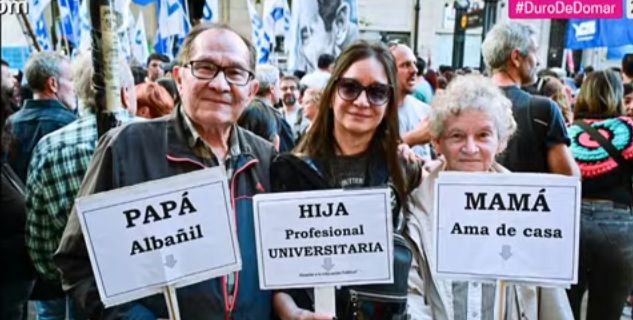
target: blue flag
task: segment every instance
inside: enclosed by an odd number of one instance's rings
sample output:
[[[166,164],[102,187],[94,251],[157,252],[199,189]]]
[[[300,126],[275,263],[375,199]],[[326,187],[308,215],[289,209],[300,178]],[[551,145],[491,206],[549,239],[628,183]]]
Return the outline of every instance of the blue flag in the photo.
[[[571,49],[581,49],[603,47],[616,47],[633,44],[633,19],[621,19],[617,20],[611,19],[570,19],[568,25],[566,44],[566,48]]]
[[[78,0],[60,0],[58,1],[60,13],[61,27],[61,34],[69,41],[74,44],[78,44],[80,31],[80,23],[79,4]]]

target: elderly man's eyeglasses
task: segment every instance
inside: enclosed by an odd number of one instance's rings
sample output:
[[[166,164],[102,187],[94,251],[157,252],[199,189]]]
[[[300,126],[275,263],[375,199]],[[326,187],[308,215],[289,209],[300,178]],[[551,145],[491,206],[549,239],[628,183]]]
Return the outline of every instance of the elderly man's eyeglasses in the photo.
[[[369,103],[373,106],[381,106],[388,102],[391,96],[392,87],[385,84],[375,83],[368,86],[363,86],[357,80],[349,78],[341,78],[337,80],[338,95],[344,100],[351,102],[355,101],[363,91],[365,91]]]
[[[251,71],[237,67],[230,66],[228,67],[222,67],[212,62],[206,61],[191,61],[183,66],[185,67],[189,67],[193,76],[202,80],[212,80],[221,72],[223,73],[226,80],[229,84],[240,86],[246,85],[246,84],[255,77]]]

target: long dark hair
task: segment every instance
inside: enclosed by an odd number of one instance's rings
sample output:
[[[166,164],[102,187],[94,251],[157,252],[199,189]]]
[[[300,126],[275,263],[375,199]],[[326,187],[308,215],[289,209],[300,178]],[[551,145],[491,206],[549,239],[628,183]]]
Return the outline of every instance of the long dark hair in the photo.
[[[306,136],[294,151],[302,156],[322,160],[330,159],[336,156],[336,149],[337,143],[334,137],[334,113],[332,107],[337,90],[337,81],[355,62],[368,58],[374,58],[383,65],[388,79],[388,83],[392,88],[384,117],[376,130],[368,148],[379,148],[373,150],[387,166],[393,184],[397,191],[402,203],[408,192],[404,181],[404,177],[397,149],[400,140],[399,133],[398,110],[396,97],[397,79],[396,65],[393,57],[386,47],[377,43],[372,43],[364,41],[358,41],[351,45],[341,54],[337,60],[329,81],[323,92],[319,105],[319,112]]]

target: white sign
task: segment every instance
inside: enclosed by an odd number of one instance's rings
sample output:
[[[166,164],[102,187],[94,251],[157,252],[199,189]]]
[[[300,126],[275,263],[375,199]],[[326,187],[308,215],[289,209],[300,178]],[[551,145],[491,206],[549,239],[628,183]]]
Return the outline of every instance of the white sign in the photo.
[[[441,173],[435,185],[434,252],[434,271],[440,276],[451,278],[480,279],[499,279],[557,284],[568,284],[577,282],[581,191],[579,178],[556,175],[516,173],[510,174],[494,174],[452,173]]]
[[[96,281],[102,302],[108,307],[162,292],[165,285],[180,287],[241,270],[241,259],[229,197],[228,181],[223,167],[214,167],[93,195],[78,199],[76,205]]]
[[[261,289],[312,287],[393,282],[393,239],[390,194],[389,189],[366,189],[364,190],[333,190],[267,194],[255,195],[254,200],[255,226],[260,285]]]

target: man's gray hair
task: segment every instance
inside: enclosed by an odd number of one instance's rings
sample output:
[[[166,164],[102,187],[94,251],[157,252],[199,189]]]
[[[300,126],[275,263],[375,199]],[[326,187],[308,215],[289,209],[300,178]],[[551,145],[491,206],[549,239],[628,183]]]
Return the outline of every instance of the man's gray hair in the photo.
[[[280,78],[280,73],[278,68],[272,65],[268,64],[261,64],[256,66],[255,77],[259,83],[259,88],[256,96],[262,96],[266,95],[269,91],[271,87],[278,83]]]
[[[432,104],[432,111],[430,125],[431,135],[435,138],[441,137],[447,124],[446,122],[452,115],[457,116],[461,113],[470,110],[480,111],[488,114],[493,120],[498,138],[501,144],[505,145],[515,131],[517,126],[512,113],[512,103],[492,81],[492,80],[480,75],[473,74],[467,75],[459,76],[452,80],[444,92],[435,97]]]
[[[40,52],[34,53],[27,63],[25,69],[25,75],[30,88],[35,92],[41,92],[45,89],[47,80],[52,77],[59,79],[61,72],[62,63],[70,61],[65,56],[55,52],[44,51]]]
[[[513,50],[517,49],[523,55],[527,55],[533,45],[532,38],[536,33],[535,29],[529,25],[513,22],[504,22],[495,25],[487,34],[482,45],[482,55],[487,66],[492,70],[501,69],[505,69],[507,62],[510,57]]]
[[[84,112],[92,113],[96,112],[97,107],[95,98],[96,92],[92,84],[93,83],[92,78],[94,72],[91,51],[87,51],[79,54],[76,58],[73,64],[73,80],[74,90],[79,100],[79,106],[81,111]],[[121,59],[118,72],[119,76],[120,86],[129,90],[134,90],[134,79],[130,68],[125,59]]]

